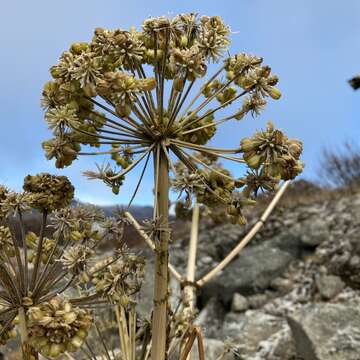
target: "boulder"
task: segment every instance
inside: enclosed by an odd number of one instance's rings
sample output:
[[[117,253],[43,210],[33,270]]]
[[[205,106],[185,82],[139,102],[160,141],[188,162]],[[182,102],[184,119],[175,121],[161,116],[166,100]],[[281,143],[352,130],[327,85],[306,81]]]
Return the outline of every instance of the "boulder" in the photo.
[[[329,229],[327,221],[320,217],[312,217],[301,224],[297,225],[299,232],[301,235],[301,240],[304,245],[311,247],[315,247],[319,245],[325,241],[329,239]]]
[[[293,258],[288,252],[278,249],[266,244],[246,248],[242,251],[239,256],[235,259],[225,268],[221,274],[203,287],[200,294],[201,298],[207,299],[216,296],[220,297],[226,303],[230,303],[235,292],[238,292],[245,295],[249,295],[254,294],[261,290],[268,288],[272,280],[282,274]]]
[[[290,360],[301,359],[296,357],[296,351],[294,341],[289,326],[286,324],[284,324],[283,328],[265,340],[260,342],[256,353],[252,359],[255,360]]]
[[[358,308],[339,304],[318,303],[316,304],[307,304],[292,314],[288,316],[288,322],[291,328],[296,347],[297,355],[305,360],[360,360],[360,311]]]
[[[248,359],[252,359],[257,352],[259,348],[260,343],[267,340],[283,328],[286,323],[284,320],[279,317],[273,316],[260,311],[254,311],[250,310],[243,314],[233,313],[228,313],[225,318],[222,333],[223,339],[228,339],[233,343],[240,358]]]
[[[206,336],[210,338],[212,337],[217,338],[219,332],[222,327],[223,322],[225,314],[225,309],[217,297],[213,297],[207,302],[198,315],[195,321],[195,324],[201,326]]]
[[[340,277],[333,275],[321,275],[316,278],[316,284],[322,299],[326,300],[330,300],[331,299],[341,292],[345,287],[345,283],[342,281]]]
[[[221,360],[235,360],[235,355],[231,352],[230,348],[227,352],[228,347],[221,341],[216,339],[208,338],[204,340],[205,350],[205,359],[208,360],[216,360],[223,354],[224,354]],[[191,359],[193,360],[197,360],[199,359],[198,352],[198,347],[196,343],[193,349]]]

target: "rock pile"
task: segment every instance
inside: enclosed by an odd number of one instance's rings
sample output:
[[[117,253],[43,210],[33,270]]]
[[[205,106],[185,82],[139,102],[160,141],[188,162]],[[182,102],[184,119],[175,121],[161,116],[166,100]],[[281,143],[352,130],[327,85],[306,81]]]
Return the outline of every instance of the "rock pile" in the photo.
[[[203,326],[207,339],[212,348],[207,359],[217,359],[221,345],[228,352],[226,359],[273,360],[360,360],[360,194],[292,206],[277,210],[253,242],[221,273],[201,290],[198,297],[200,311],[197,322]],[[199,239],[198,268],[200,275],[220,261],[243,236],[248,229],[227,224],[211,228],[202,228]],[[187,238],[173,244],[175,257],[171,260],[179,267],[185,267]]]

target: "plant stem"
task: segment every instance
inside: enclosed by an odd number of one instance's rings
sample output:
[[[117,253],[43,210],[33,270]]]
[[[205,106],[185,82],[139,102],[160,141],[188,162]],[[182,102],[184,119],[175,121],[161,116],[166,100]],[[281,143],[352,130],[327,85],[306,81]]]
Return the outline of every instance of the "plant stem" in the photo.
[[[194,312],[195,305],[196,307],[195,296],[196,294],[194,286],[190,284],[194,282],[195,278],[196,266],[196,259],[198,242],[199,222],[199,204],[195,201],[192,214],[191,232],[190,237],[189,249],[187,269],[187,280],[189,284],[184,287],[183,294],[184,303],[185,307],[185,314],[190,320],[193,316]],[[186,359],[189,360],[193,357],[191,349]]]
[[[20,307],[18,312],[19,324],[19,328],[21,340],[23,357],[23,360],[33,360],[38,359],[38,355],[33,348],[29,345],[28,340],[28,331],[25,310],[23,307]]]
[[[169,203],[169,166],[167,158],[163,151],[159,149],[160,153],[159,160],[158,174],[154,174],[158,179],[158,184],[156,196],[157,200],[156,214],[161,224],[159,231],[159,237],[156,250],[155,271],[154,298],[154,309],[152,327],[152,343],[151,354],[152,360],[164,360],[166,356],[167,335],[166,337],[167,325],[168,285],[168,247],[170,234],[168,229]]]
[[[32,276],[31,285],[31,291],[34,288],[38,273],[38,271],[40,263],[43,250],[43,245],[45,230],[47,218],[47,213],[45,210],[42,215],[42,220],[41,227],[36,254],[36,256],[34,268]]]
[[[195,278],[196,264],[196,258],[198,239],[199,217],[199,205],[196,201],[193,208],[191,230],[191,234],[190,239],[188,260],[187,271],[187,282],[194,282]],[[191,285],[187,285],[184,289],[184,301],[190,312],[193,312],[195,304],[194,298],[195,296],[195,288]]]

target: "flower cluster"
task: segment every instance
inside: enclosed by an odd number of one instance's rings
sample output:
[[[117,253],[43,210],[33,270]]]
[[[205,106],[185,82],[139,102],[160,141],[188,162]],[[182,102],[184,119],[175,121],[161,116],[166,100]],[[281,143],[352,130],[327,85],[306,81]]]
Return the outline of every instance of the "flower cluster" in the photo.
[[[0,220],[5,219],[18,214],[28,211],[30,208],[30,195],[26,193],[22,192],[23,193],[19,193],[12,191],[7,191],[3,196],[2,201],[0,198]]]
[[[125,72],[118,72],[109,72],[104,74],[104,78],[98,82],[97,91],[101,96],[113,102],[117,113],[120,117],[125,117],[130,115],[132,110],[132,103],[136,101],[136,96],[141,92],[154,90],[156,83],[155,78],[137,79],[132,75]]]
[[[187,132],[181,136],[180,140],[187,142],[196,144],[200,145],[204,145],[214,136],[216,131],[216,127],[214,121],[214,115],[210,115],[198,120],[198,116],[194,116],[191,120],[191,124],[188,128]],[[191,131],[195,129],[197,131]]]
[[[0,213],[4,215],[0,229],[0,245],[1,257],[0,276],[2,280],[0,288],[0,300],[5,308],[1,308],[0,328],[1,332],[0,343],[3,344],[13,336],[16,316],[25,309],[29,327],[29,344],[36,351],[47,357],[56,357],[66,351],[75,351],[81,346],[92,323],[92,317],[88,311],[83,310],[83,306],[93,306],[99,304],[136,302],[135,294],[139,291],[143,277],[144,259],[129,252],[125,247],[123,238],[124,222],[120,213],[111,218],[107,217],[98,208],[90,206],[79,206],[69,207],[74,189],[67,178],[43,174],[25,177],[24,193],[11,192],[0,185]],[[39,233],[27,231],[25,210],[43,210]],[[105,257],[99,246],[104,241],[118,249],[111,258]],[[15,234],[14,223],[19,229],[19,233]],[[74,299],[75,288],[78,297]],[[67,300],[59,296],[66,296]]]
[[[94,256],[95,251],[89,247],[85,245],[79,244],[70,247],[65,250],[60,260],[63,266],[69,270],[71,274],[78,275],[85,271],[86,271],[87,265],[90,258]]]
[[[115,194],[119,193],[127,173],[143,162],[143,169],[130,203],[136,195],[151,157],[155,160],[155,172],[159,167],[160,159],[166,159],[167,165],[174,173],[174,188],[181,191],[186,187],[186,206],[190,203],[189,197],[196,197],[198,201],[208,206],[220,201],[233,214],[240,214],[240,204],[250,203],[258,189],[273,190],[280,180],[292,179],[302,171],[303,166],[299,159],[303,147],[298,140],[289,140],[284,133],[269,126],[267,130],[256,132],[252,138],[241,140],[241,148],[225,149],[206,146],[214,137],[219,125],[229,121],[243,119],[247,114],[258,116],[269,99],[279,100],[281,93],[277,88],[278,78],[261,57],[243,53],[227,55],[230,38],[230,30],[220,17],[198,16],[192,13],[178,15],[173,18],[162,16],[145,19],[139,32],[133,28],[129,31],[120,29],[110,30],[97,28],[91,41],[87,43],[75,43],[61,55],[59,61],[50,71],[53,79],[45,85],[43,93],[43,105],[46,110],[45,118],[55,138],[42,143],[48,159],[55,158],[57,167],[69,166],[78,156],[97,155],[108,156],[115,166],[105,163],[96,170],[84,173],[89,179],[101,179]],[[237,180],[223,167],[207,164],[200,160],[204,156],[213,156],[248,165],[251,175]],[[212,62],[221,62],[220,70],[198,85],[197,83],[208,74]],[[234,200],[238,187],[244,187],[241,196],[250,200]],[[187,174],[174,168],[177,161],[181,162]],[[104,150],[83,150],[90,145]],[[226,110],[231,112],[223,117],[218,115]],[[199,91],[191,98],[192,91],[197,87]]]
[[[57,176],[44,173],[33,176],[31,175],[25,176],[23,189],[30,194],[30,203],[32,207],[41,211],[51,212],[57,209],[60,209],[69,205],[73,198],[74,192],[74,188],[65,176]]]
[[[92,324],[93,320],[92,316],[90,312],[73,306],[69,301],[55,296],[54,298],[37,306],[30,307],[27,314],[29,320],[30,330],[29,342],[34,348],[37,351],[44,356],[56,357],[66,351],[73,352],[78,350],[86,338],[88,330]]]
[[[108,298],[113,302],[119,302],[124,306],[125,306],[134,301],[135,294],[139,292],[144,275],[144,258],[123,252],[121,258],[115,261],[113,258],[105,259],[96,263],[94,266],[89,269],[88,274],[89,277],[96,288],[96,292]]]
[[[244,187],[242,192],[245,197],[256,196],[258,194],[259,190],[272,192],[276,190],[279,182],[278,178],[276,178],[270,175],[263,169],[259,170],[261,171],[255,170],[248,171],[245,177],[238,179],[239,188]]]
[[[285,180],[292,179],[302,172],[303,168],[303,163],[299,160],[302,150],[302,143],[298,140],[290,139],[281,131],[274,128],[273,124],[269,122],[266,130],[257,132],[250,138],[246,138],[241,141],[241,149],[240,151],[244,153],[244,159],[250,168],[255,169],[262,167],[265,174],[274,177],[278,177]]]

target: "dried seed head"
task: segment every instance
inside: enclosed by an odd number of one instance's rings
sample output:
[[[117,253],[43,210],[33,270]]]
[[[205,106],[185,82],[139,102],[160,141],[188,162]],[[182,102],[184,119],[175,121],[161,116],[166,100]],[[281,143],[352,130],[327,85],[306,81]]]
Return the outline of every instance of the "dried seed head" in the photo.
[[[44,173],[33,176],[29,175],[24,179],[24,190],[29,194],[31,206],[43,212],[51,212],[55,210],[60,209],[69,205],[73,198],[74,192],[74,188],[66,176],[57,176]]]
[[[265,181],[265,177],[289,179],[300,173],[303,166],[299,159],[302,151],[302,144],[296,140],[289,140],[284,133],[269,125],[266,131],[258,131],[254,136],[241,140],[241,149],[220,149],[205,145],[212,140],[219,125],[233,119],[241,120],[249,113],[253,116],[258,116],[270,98],[278,100],[282,94],[277,88],[278,78],[260,57],[243,53],[230,56],[226,55],[230,40],[230,29],[219,16],[207,17],[191,13],[178,15],[171,19],[165,16],[148,18],[143,22],[141,31],[116,29],[112,30],[97,28],[90,43],[75,43],[61,55],[58,63],[51,70],[53,80],[45,84],[42,103],[46,111],[45,117],[55,137],[43,143],[47,159],[55,158],[57,167],[69,166],[79,155],[108,155],[116,166],[100,165],[97,172],[89,171],[84,174],[90,179],[100,179],[118,195],[126,175],[144,161],[139,184],[147,167],[149,158],[160,159],[161,152],[168,161],[171,169],[175,168],[171,163],[174,156],[182,163],[186,171],[175,169],[173,187],[186,195],[184,206],[190,206],[194,194],[208,206],[220,200],[226,208],[230,204],[236,181],[222,169],[196,158],[200,154],[222,157],[232,161],[245,162],[257,175],[261,173],[263,186],[254,185],[257,180],[252,179],[252,185],[245,188],[243,194],[254,194],[258,188],[271,189],[271,179]],[[224,64],[215,74],[202,84],[194,84],[207,74],[209,64],[221,60]],[[244,95],[245,99],[236,112],[219,119],[217,115],[230,108]],[[76,241],[85,239],[83,230],[73,229],[71,236]],[[105,147],[104,151],[81,152],[82,146]],[[201,90],[191,99],[187,98],[196,87]],[[134,197],[140,187],[136,185]],[[164,94],[169,89],[169,97]]]
[[[0,215],[3,218],[9,217],[15,215],[19,212],[24,212],[30,210],[30,206],[31,196],[26,193],[17,193],[12,191],[7,193],[4,200],[0,201]]]
[[[250,168],[257,169],[261,166],[263,166],[261,171],[266,175],[273,177],[279,177],[285,180],[294,178],[302,171],[303,166],[299,159],[302,151],[302,143],[298,140],[290,140],[282,131],[274,129],[273,125],[270,121],[266,130],[264,131],[258,131],[250,138],[246,138],[241,141],[241,150],[244,154],[244,158]]]
[[[65,267],[73,274],[77,275],[84,271],[86,271],[86,267],[90,258],[95,254],[94,250],[93,250],[87,246],[79,244],[68,248],[65,250],[60,260],[64,267]]]
[[[6,325],[6,320],[2,320],[1,322],[0,320],[0,330],[1,334],[0,337],[0,344],[1,346],[5,346],[8,342],[10,340],[17,337],[17,333],[15,329],[15,326],[14,321],[4,332],[4,328]],[[1,310],[5,310],[6,309],[2,306],[1,305]]]
[[[93,320],[90,312],[73,306],[66,300],[56,297],[47,302],[42,303],[37,306],[30,307],[27,313],[29,321],[29,330],[30,334],[29,339],[30,344],[40,353],[45,356],[56,357],[66,351],[73,352],[78,350],[86,338],[88,330],[92,324]]]
[[[138,256],[126,253],[123,253],[115,263],[113,259],[106,259],[95,264],[88,272],[92,281],[95,285],[96,291],[106,297],[110,300],[116,302],[120,301],[125,307],[131,300],[131,302],[135,301],[135,295],[140,289],[144,275],[144,259]]]

